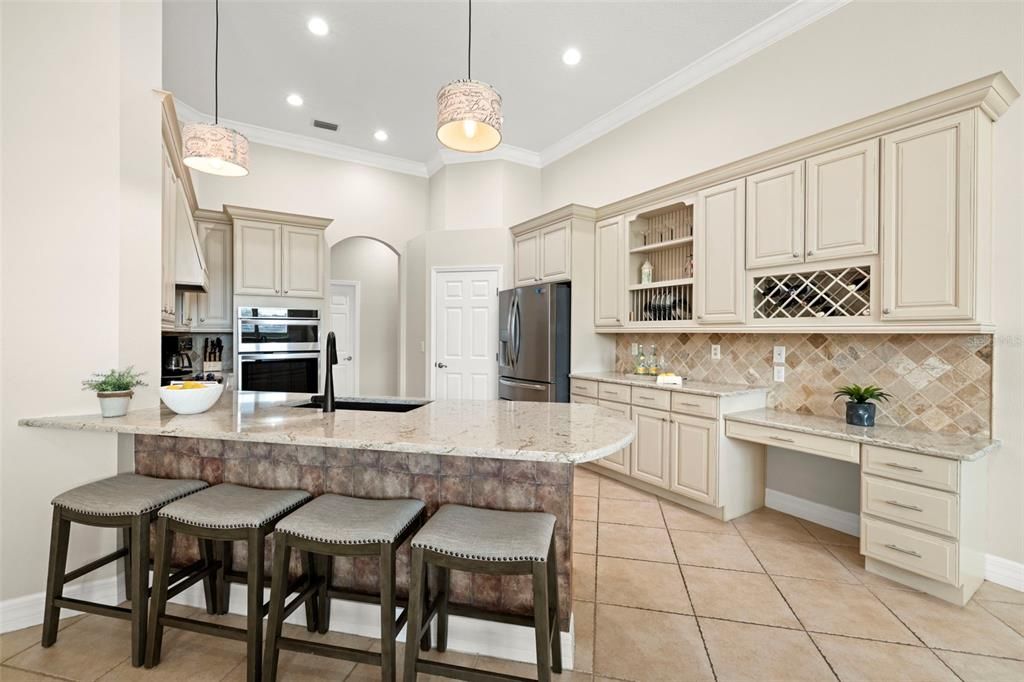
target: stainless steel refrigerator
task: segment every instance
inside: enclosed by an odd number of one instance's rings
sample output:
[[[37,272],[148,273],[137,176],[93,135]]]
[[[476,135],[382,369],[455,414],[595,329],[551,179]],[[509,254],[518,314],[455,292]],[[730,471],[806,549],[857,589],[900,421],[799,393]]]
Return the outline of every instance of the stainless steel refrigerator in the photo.
[[[570,336],[570,314],[571,290],[568,282],[527,286],[499,292],[499,399],[516,401],[569,402]]]

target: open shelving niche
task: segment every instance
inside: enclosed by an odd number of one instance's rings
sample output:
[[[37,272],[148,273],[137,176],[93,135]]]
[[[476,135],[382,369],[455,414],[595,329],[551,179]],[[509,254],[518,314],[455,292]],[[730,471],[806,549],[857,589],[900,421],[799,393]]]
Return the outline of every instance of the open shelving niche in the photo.
[[[685,198],[643,211],[627,219],[628,262],[627,267],[628,324],[635,327],[662,326],[667,322],[681,322],[693,319],[694,217],[694,203],[692,199]],[[651,283],[642,283],[642,265],[649,259],[653,274]]]

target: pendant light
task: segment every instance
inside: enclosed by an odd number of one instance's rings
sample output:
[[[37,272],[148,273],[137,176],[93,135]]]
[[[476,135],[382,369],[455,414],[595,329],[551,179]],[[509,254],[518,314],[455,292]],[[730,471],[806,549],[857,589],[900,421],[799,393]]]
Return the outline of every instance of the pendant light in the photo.
[[[499,93],[489,84],[473,80],[471,74],[472,26],[472,0],[469,0],[469,29],[467,53],[467,79],[451,81],[439,90],[437,97],[437,138],[445,146],[456,151],[469,152],[484,152],[495,148],[500,144],[503,119],[501,113],[502,99]]]
[[[183,161],[185,165],[198,171],[216,175],[237,177],[248,175],[248,156],[249,146],[247,138],[237,131],[219,124],[219,82],[219,0],[215,0],[214,119],[214,124],[199,122],[186,124],[182,132],[184,151]]]

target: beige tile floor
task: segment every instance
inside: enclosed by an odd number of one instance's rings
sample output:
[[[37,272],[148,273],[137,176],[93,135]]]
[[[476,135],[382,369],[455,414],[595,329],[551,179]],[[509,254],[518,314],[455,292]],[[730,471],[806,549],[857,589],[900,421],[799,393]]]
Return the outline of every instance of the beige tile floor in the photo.
[[[575,682],[689,680],[782,680],[1024,682],[1024,594],[987,582],[966,608],[959,608],[865,572],[855,538],[765,508],[731,523],[719,522],[580,469],[574,510],[576,670],[555,678]],[[90,680],[239,680],[244,678],[244,645],[170,629],[161,666],[151,671],[132,669],[127,660],[128,631],[126,622],[88,616],[65,620],[57,645],[45,651],[38,646],[39,627],[0,636],[0,681],[13,682],[51,679]],[[378,680],[377,668],[286,652],[282,655],[281,680]],[[519,675],[533,675],[531,666],[452,652],[442,658]],[[377,647],[375,640],[332,633],[327,636],[348,646]],[[291,636],[310,636],[301,628],[292,628]]]

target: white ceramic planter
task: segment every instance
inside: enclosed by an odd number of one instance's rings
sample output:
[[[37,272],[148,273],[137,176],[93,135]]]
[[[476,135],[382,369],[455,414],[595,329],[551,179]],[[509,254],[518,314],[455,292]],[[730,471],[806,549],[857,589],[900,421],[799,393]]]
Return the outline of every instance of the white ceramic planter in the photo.
[[[126,415],[134,392],[130,391],[106,392],[101,392],[97,393],[100,405],[102,417],[118,417]]]

